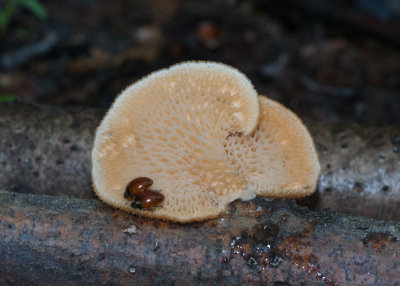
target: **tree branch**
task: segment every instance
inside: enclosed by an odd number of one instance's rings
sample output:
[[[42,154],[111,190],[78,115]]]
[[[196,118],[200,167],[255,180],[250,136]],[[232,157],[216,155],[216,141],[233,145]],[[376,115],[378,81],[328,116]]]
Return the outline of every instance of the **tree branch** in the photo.
[[[57,107],[15,104],[1,104],[0,111],[0,188],[18,192],[41,193],[56,195],[65,194],[82,198],[93,198],[90,174],[90,151],[96,126],[98,125],[104,112],[99,110],[79,108],[65,109]],[[354,124],[331,124],[314,122],[308,124],[317,146],[323,171],[317,193],[302,202],[311,207],[320,208],[330,208],[343,212],[377,218],[388,219],[400,219],[400,126],[373,127]]]
[[[122,285],[137,284],[141,285],[176,284],[180,285],[229,284],[235,285],[267,283],[267,285],[391,285],[400,279],[398,268],[400,261],[400,223],[379,221],[365,218],[348,216],[329,211],[310,211],[289,200],[256,199],[250,202],[236,202],[219,218],[205,222],[182,225],[141,218],[110,208],[96,200],[87,200],[64,197],[13,193],[0,191],[0,256],[0,285],[23,284],[101,285],[109,283]],[[133,225],[138,231],[132,233],[122,232]]]

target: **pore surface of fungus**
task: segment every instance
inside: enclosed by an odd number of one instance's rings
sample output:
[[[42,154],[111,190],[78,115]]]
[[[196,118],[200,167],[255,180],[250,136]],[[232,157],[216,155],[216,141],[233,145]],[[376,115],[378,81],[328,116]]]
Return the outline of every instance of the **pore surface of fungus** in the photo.
[[[145,216],[182,222],[196,221],[215,217],[234,199],[252,199],[256,194],[287,197],[300,197],[312,193],[320,173],[318,160],[312,140],[307,130],[295,115],[279,104],[258,95],[247,78],[237,70],[222,64],[203,62],[190,62],[181,64],[153,73],[125,89],[116,100],[97,129],[92,154],[92,177],[95,191],[100,199],[112,206]],[[128,183],[139,177],[150,177],[153,181],[152,189],[160,192],[165,198],[161,204],[149,209],[137,209],[124,195]]]
[[[241,176],[245,177],[248,184],[248,190],[258,195],[280,198],[300,198],[311,194],[315,189],[320,173],[320,165],[312,138],[299,118],[292,112],[280,104],[264,96],[259,96],[260,108],[260,119],[258,127],[251,136],[235,135],[228,138],[225,144],[228,158],[234,168]]]
[[[257,94],[249,80],[237,70],[221,64],[211,63],[184,63],[152,74],[128,87],[116,100],[97,130],[92,155],[92,173],[95,191],[102,200],[116,207],[143,215],[180,221],[198,220],[217,216],[224,208],[226,204],[238,198],[249,199],[246,180],[235,171],[227,160],[224,145],[225,138],[234,132],[251,133],[257,125],[259,116],[259,107]],[[153,188],[160,191],[166,197],[161,206],[151,210],[139,210],[132,208],[130,202],[123,197],[127,184],[136,177],[149,177],[154,181]]]

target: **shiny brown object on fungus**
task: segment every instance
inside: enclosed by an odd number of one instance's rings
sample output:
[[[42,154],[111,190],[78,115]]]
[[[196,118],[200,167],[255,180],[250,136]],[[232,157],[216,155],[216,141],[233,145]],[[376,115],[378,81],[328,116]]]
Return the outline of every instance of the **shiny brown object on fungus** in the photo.
[[[92,154],[92,177],[95,191],[101,200],[115,207],[144,216],[182,222],[197,221],[215,217],[231,202],[237,199],[249,200],[257,194],[279,197],[301,197],[312,193],[318,179],[320,168],[313,142],[307,130],[298,118],[284,107],[263,97],[259,98],[250,81],[239,71],[223,64],[204,62],[187,62],[153,73],[125,89],[115,101],[97,129]],[[165,199],[161,206],[150,210],[131,208],[131,202],[124,197],[125,188],[132,178],[149,177],[155,182],[152,187],[164,195]]]
[[[129,182],[127,186],[125,191],[124,196],[127,199],[132,199],[143,191],[149,188],[150,188],[153,183],[153,182],[150,178],[144,177],[138,177]]]
[[[150,208],[158,206],[163,202],[165,198],[160,192],[152,190],[145,190],[141,192],[139,196],[141,201],[141,207],[144,209]]]
[[[146,209],[158,206],[164,201],[165,197],[158,191],[151,190],[149,189],[153,183],[152,179],[145,177],[140,177],[132,180],[127,186],[124,194],[124,198],[130,201],[134,201],[131,203],[131,207],[141,209]]]

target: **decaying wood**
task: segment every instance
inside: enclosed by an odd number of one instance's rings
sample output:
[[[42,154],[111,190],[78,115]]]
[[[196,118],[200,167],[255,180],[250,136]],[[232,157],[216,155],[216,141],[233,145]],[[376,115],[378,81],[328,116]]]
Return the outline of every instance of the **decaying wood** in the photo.
[[[56,107],[15,104],[2,104],[0,108],[0,188],[18,192],[41,193],[58,195],[65,194],[82,198],[94,198],[90,177],[90,153],[94,132],[105,111],[78,108],[66,109]],[[323,171],[317,193],[303,202],[309,206],[319,208],[330,208],[343,212],[377,218],[388,219],[400,219],[400,126],[377,127],[354,124],[348,125],[320,123],[309,123],[308,125],[316,143]]]
[[[182,225],[136,217],[113,209],[93,199],[89,200],[41,195],[25,194],[0,191],[0,285],[31,284],[38,285],[101,285],[113,283],[119,285],[249,285],[255,284],[272,285],[393,285],[400,280],[400,222],[387,222],[340,214],[330,211],[310,211],[289,200],[277,200],[259,199],[249,202],[234,202],[222,217],[207,222]]]

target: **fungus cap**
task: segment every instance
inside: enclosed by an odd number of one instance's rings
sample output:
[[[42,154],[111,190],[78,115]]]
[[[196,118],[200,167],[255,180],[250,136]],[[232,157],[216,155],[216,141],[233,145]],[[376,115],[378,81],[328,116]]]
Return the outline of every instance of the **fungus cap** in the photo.
[[[145,216],[184,222],[200,220],[217,216],[228,203],[236,199],[250,199],[256,195],[248,190],[248,183],[231,165],[226,155],[225,140],[232,134],[240,133],[246,136],[252,133],[258,124],[259,112],[258,96],[251,83],[242,73],[226,65],[207,62],[190,62],[181,64],[153,73],[125,89],[115,101],[97,129],[92,154],[92,178],[95,191],[101,200],[115,207]],[[150,210],[141,210],[132,208],[130,202],[123,197],[128,182],[137,177],[150,177],[154,182],[152,189],[159,190],[166,198],[161,205]]]
[[[152,74],[128,87],[116,100],[97,129],[92,154],[92,177],[95,190],[100,199],[118,208],[145,216],[181,222],[190,222],[215,217],[232,201],[238,199],[251,199],[256,195],[297,198],[311,194],[314,190],[320,174],[320,166],[313,141],[307,129],[296,115],[278,103],[257,94],[246,77],[235,69],[216,63],[190,63],[176,65]],[[154,182],[152,189],[159,190],[165,198],[161,205],[148,209],[138,209],[131,206],[131,202],[124,197],[126,186],[133,178],[150,177]]]

